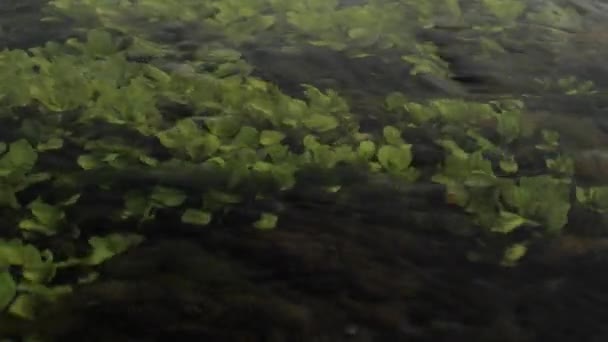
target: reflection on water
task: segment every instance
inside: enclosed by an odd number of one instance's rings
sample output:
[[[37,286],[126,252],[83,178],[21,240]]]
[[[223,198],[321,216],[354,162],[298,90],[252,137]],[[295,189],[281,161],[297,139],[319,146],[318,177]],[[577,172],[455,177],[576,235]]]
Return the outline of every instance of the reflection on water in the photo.
[[[86,0],[10,1],[0,3],[0,189],[0,337],[5,340],[163,341],[173,339],[237,341],[604,341],[608,336],[604,318],[608,316],[608,278],[601,276],[607,260],[608,144],[606,52],[608,3],[600,0],[432,0],[300,1],[260,0],[160,1]]]

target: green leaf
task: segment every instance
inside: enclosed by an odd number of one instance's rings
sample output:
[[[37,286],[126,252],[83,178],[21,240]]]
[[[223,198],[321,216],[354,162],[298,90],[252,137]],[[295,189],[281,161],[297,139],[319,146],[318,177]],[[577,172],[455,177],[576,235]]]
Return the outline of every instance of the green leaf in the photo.
[[[305,127],[312,130],[316,132],[324,132],[329,131],[334,129],[339,126],[339,121],[335,117],[330,115],[316,114],[312,114],[306,118],[302,121]]]
[[[97,236],[89,239],[89,243],[92,248],[91,254],[85,260],[86,263],[90,265],[97,265],[114,256],[123,253],[128,249],[141,243],[145,239],[141,236],[136,234],[122,234],[115,233],[102,237]]]
[[[320,144],[317,137],[309,134],[304,137],[302,141],[303,141],[303,146],[307,149],[312,150],[319,146],[320,146]]]
[[[26,293],[18,295],[10,306],[8,312],[13,315],[22,319],[31,320],[35,319],[35,314],[38,303],[38,300],[36,300],[35,296]]]
[[[232,144],[238,146],[253,148],[257,148],[260,139],[259,137],[260,133],[256,128],[248,126],[243,126],[239,131],[233,139]]]
[[[0,175],[6,175],[17,172],[18,173],[25,173],[31,170],[37,161],[37,154],[33,147],[24,139],[20,139],[10,144],[9,151],[0,158]]]
[[[408,102],[408,101],[405,95],[399,92],[393,92],[386,96],[385,102],[386,106],[389,111],[392,111],[405,108],[405,107]]]
[[[85,154],[87,155],[82,155],[78,157],[77,162],[80,167],[85,170],[89,170],[94,169],[100,166],[101,164],[99,160],[93,155],[89,154]]]
[[[511,246],[505,250],[501,264],[505,266],[511,267],[516,265],[517,261],[518,261],[527,253],[527,248],[524,244],[520,243],[516,243]]]
[[[23,244],[20,240],[14,239],[12,240],[0,240],[0,267],[17,265],[20,266],[24,264],[22,251],[23,249]]]
[[[30,219],[24,219],[19,222],[19,228],[27,231],[31,231],[44,234],[48,236],[50,236],[56,234],[56,229],[55,231],[54,227],[50,227],[41,223],[36,220]]]
[[[480,170],[473,170],[466,178],[463,184],[469,187],[478,187],[476,188],[490,187],[496,185],[498,179],[494,175]]]
[[[506,142],[511,142],[518,138],[523,133],[522,112],[519,110],[511,110],[500,113],[496,116],[497,120],[497,126],[496,130],[500,135]]]
[[[360,157],[365,159],[368,160],[372,158],[375,155],[376,151],[376,146],[374,142],[372,141],[361,141],[359,145],[357,152],[357,153]]]
[[[88,31],[87,36],[86,50],[89,53],[96,56],[106,56],[114,53],[116,50],[115,44],[113,42],[112,37],[109,32],[102,30],[94,29]]]
[[[513,185],[503,188],[501,194],[505,202],[509,205],[517,209],[517,213],[522,216],[539,222],[545,226],[548,233],[557,233],[567,224],[570,207],[570,182],[560,179],[554,178],[548,175],[531,177],[521,177],[519,181],[519,185]]]
[[[65,216],[64,212],[59,208],[44,202],[40,199],[37,199],[31,203],[30,203],[29,207],[34,217],[41,223],[50,227],[52,227],[59,223]]]
[[[554,158],[550,158],[546,159],[546,166],[551,170],[559,174],[571,176],[574,174],[575,170],[574,160],[570,157],[562,156],[561,155]]]
[[[390,126],[385,126],[383,130],[383,135],[387,143],[396,146],[404,144],[404,142],[401,135],[401,131],[397,128],[389,125]]]
[[[577,10],[570,6],[563,6],[560,4],[552,2],[543,2],[539,11],[531,11],[527,15],[528,19],[535,24],[541,24],[556,29],[573,32],[578,32],[583,29],[583,17]]]
[[[270,213],[262,213],[259,219],[253,224],[255,228],[262,230],[270,230],[275,228],[277,223],[278,219],[277,215]]]
[[[220,148],[222,144],[220,140],[217,136],[210,134],[202,134],[201,136],[195,137],[190,140],[186,145],[186,149],[190,157],[196,160],[207,157],[211,156],[217,152]]]
[[[43,143],[39,143],[36,148],[37,150],[41,152],[43,151],[54,150],[62,148],[64,142],[62,138],[52,138],[47,141]]]
[[[235,136],[241,128],[241,122],[239,118],[229,115],[221,116],[204,119],[206,125],[211,133],[216,136],[221,137],[229,138]]]
[[[530,221],[519,215],[505,211],[501,211],[498,218],[495,223],[495,224],[491,229],[491,231],[506,234],[510,233],[522,225]]]
[[[384,145],[378,150],[377,154],[378,160],[383,167],[390,172],[398,172],[405,171],[410,165],[412,160],[411,145],[404,145],[397,147],[390,145]]]
[[[227,192],[215,190],[210,190],[205,192],[203,196],[204,209],[209,209],[207,210],[214,211],[219,210],[233,204],[239,204],[242,200],[241,196],[239,195]]]
[[[0,271],[0,312],[4,310],[13,300],[16,295],[17,289],[16,283],[14,281],[9,271],[5,270],[6,271]]]
[[[504,172],[511,173],[516,173],[518,170],[518,165],[516,161],[515,161],[513,157],[509,157],[511,158],[500,160],[499,162],[499,166]]]
[[[146,195],[139,191],[130,191],[125,194],[124,198],[125,204],[125,209],[123,213],[123,217],[127,218],[128,217],[137,216],[145,220],[152,217],[152,212],[151,214],[152,207]]]
[[[160,186],[156,186],[153,190],[150,197],[152,201],[163,206],[170,207],[175,207],[183,204],[187,197],[183,191],[176,189]]]
[[[404,105],[411,117],[414,122],[418,124],[422,124],[434,118],[438,115],[437,111],[430,107],[424,106],[418,103],[411,102]]]
[[[206,225],[211,222],[212,214],[207,211],[196,209],[192,209],[190,208],[185,210],[181,217],[181,221],[184,223],[196,225]]]
[[[279,144],[285,137],[285,134],[279,131],[269,130],[265,130],[261,132],[260,137],[260,144],[264,146]]]
[[[524,1],[520,0],[483,0],[483,5],[495,16],[499,19],[506,22],[510,22],[516,19],[525,11],[526,5]]]
[[[283,161],[289,156],[289,147],[285,145],[273,145],[269,146],[264,149],[268,154],[273,162],[276,163]]]
[[[19,223],[19,227],[24,230],[36,232],[50,236],[56,234],[65,216],[64,211],[58,207],[46,203],[39,198],[30,203],[28,206],[33,217],[34,218],[21,220]]]
[[[578,186],[576,189],[576,198],[578,202],[591,208],[591,209],[601,213],[608,211],[608,186],[597,186],[585,188]]]

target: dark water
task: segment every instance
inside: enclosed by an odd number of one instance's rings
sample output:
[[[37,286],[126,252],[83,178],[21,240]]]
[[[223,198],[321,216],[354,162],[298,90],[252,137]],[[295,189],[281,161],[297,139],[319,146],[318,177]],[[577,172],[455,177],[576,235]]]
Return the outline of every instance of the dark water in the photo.
[[[608,133],[608,3],[601,0],[436,0],[424,2],[406,0],[348,1],[215,0],[211,1],[127,0],[4,1],[0,5],[0,200],[0,340],[5,341],[172,341],[605,341],[608,337],[607,217]]]

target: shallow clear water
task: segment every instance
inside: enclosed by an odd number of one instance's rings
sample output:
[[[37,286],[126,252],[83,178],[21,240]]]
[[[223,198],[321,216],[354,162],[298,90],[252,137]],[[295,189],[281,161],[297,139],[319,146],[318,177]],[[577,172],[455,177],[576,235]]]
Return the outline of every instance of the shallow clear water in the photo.
[[[0,216],[0,340],[163,341],[167,340],[258,341],[603,341],[608,335],[608,279],[602,275],[607,261],[608,159],[608,70],[604,62],[608,49],[608,2],[597,0],[431,0],[321,1],[241,0],[181,1],[155,0],[27,0],[0,3]]]

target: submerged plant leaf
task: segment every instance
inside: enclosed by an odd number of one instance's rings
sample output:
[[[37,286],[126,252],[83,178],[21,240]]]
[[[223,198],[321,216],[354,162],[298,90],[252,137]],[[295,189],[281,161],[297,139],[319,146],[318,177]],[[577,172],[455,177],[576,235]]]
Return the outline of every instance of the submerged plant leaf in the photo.
[[[275,228],[277,223],[278,219],[277,215],[270,213],[262,213],[259,219],[253,224],[255,228],[262,230],[270,230]]]
[[[216,136],[221,137],[231,137],[235,136],[241,127],[241,123],[240,119],[234,116],[230,115],[231,116],[222,116],[206,118],[205,123],[211,133]]]
[[[598,186],[590,187],[586,188],[578,186],[576,189],[576,198],[578,202],[589,207],[594,210],[602,213],[608,211],[608,186]]]
[[[516,161],[515,161],[513,157],[511,157],[507,159],[503,159],[499,161],[499,166],[504,172],[511,173],[516,173],[518,170],[518,165]]]
[[[89,170],[94,169],[100,166],[101,164],[100,160],[93,155],[89,154],[85,155],[82,155],[78,157],[77,162],[80,167],[85,170]]]
[[[187,196],[183,191],[176,189],[160,186],[156,186],[153,190],[151,194],[150,199],[157,204],[168,207],[175,207],[181,205],[186,200]]]
[[[491,231],[496,232],[507,234],[510,233],[516,229],[529,221],[523,217],[519,215],[509,212],[505,211],[501,211],[498,218],[495,223],[495,224],[491,229]]]
[[[0,311],[4,311],[5,308],[12,302],[14,297],[16,296],[17,288],[16,284],[8,270],[0,271]]]
[[[206,225],[211,222],[212,216],[208,211],[196,209],[189,208],[184,211],[181,217],[181,221],[184,223],[196,225]]]
[[[32,219],[24,219],[19,222],[19,227],[24,230],[40,233],[50,236],[56,234],[59,229],[61,224],[65,217],[64,211],[59,207],[47,203],[38,198],[28,205],[32,215]]]
[[[527,253],[527,246],[521,243],[516,243],[506,249],[503,256],[503,260],[500,262],[504,266],[511,267],[516,265],[519,260]]]
[[[286,136],[283,132],[270,130],[265,130],[261,132],[260,137],[260,144],[264,146],[279,144],[285,137]]]
[[[13,315],[22,319],[31,320],[35,319],[35,314],[39,301],[33,295],[25,293],[18,295],[10,306],[8,312]]]
[[[463,183],[465,186],[472,187],[489,187],[493,186],[497,184],[497,178],[493,174],[485,172],[481,170],[472,170],[470,174],[466,177]]]
[[[45,142],[43,143],[39,143],[36,148],[39,151],[56,150],[62,148],[64,142],[62,138],[54,137],[56,138],[51,138]]]
[[[516,208],[518,213],[522,216],[533,220],[545,225],[548,233],[557,233],[567,224],[570,207],[570,183],[561,179],[554,178],[548,175],[531,177],[522,177],[519,181],[519,185],[513,185],[506,187],[502,191],[502,196],[506,203]]]
[[[387,143],[389,144],[398,146],[404,144],[404,142],[401,135],[401,131],[397,128],[393,126],[385,126],[383,130],[383,135]]]
[[[250,126],[243,126],[236,135],[233,139],[232,144],[238,146],[253,148],[257,148],[258,144],[260,140],[260,135],[259,131],[255,128]]]
[[[85,259],[85,263],[92,265],[97,265],[114,256],[123,253],[128,249],[141,243],[144,239],[141,235],[133,234],[122,234],[115,233],[104,236],[97,236],[89,239],[89,243],[92,249],[91,254]]]
[[[0,175],[7,175],[13,173],[25,173],[31,170],[37,161],[37,154],[33,147],[25,139],[20,139],[10,144],[9,149],[0,159]]]
[[[492,14],[498,18],[503,21],[509,22],[514,20],[521,15],[524,11],[526,7],[526,3],[521,0],[483,0],[483,4]]]
[[[324,132],[332,130],[336,128],[339,124],[338,120],[334,117],[330,115],[318,114],[312,114],[303,120],[303,124],[308,128],[314,131],[319,132]]]
[[[359,145],[357,152],[358,155],[363,158],[367,160],[372,159],[376,152],[376,146],[374,142],[372,141],[361,141]]]
[[[377,154],[378,160],[383,167],[390,172],[398,172],[405,171],[410,165],[412,160],[411,145],[404,145],[397,147],[390,145],[384,145],[378,150]]]

